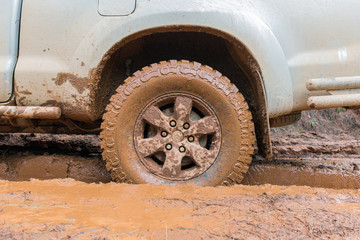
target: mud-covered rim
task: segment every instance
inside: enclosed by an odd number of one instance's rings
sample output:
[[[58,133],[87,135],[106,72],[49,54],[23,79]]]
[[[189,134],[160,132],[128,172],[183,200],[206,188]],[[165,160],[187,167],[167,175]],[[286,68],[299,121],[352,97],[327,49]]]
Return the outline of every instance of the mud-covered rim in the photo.
[[[140,113],[135,123],[134,134],[134,142],[135,150],[139,158],[145,167],[153,174],[164,179],[175,181],[188,180],[197,177],[207,171],[215,161],[219,153],[221,145],[221,126],[218,117],[212,108],[203,99],[187,93],[169,93],[164,95],[157,97],[147,104]]]

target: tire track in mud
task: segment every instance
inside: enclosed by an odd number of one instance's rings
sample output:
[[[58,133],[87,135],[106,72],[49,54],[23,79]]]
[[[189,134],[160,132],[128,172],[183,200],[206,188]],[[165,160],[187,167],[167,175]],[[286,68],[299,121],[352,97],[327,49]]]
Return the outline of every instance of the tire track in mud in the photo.
[[[267,162],[256,154],[251,166],[242,183],[248,185],[272,184],[277,185],[291,185],[332,188],[339,189],[360,189],[360,140],[345,136],[339,137],[307,132],[305,133],[291,133],[284,135],[272,137],[274,156],[273,160]],[[100,138],[96,135],[63,135],[41,134],[0,134],[0,179],[20,181],[32,178],[42,179],[71,178],[86,182],[109,182],[111,178],[100,155]]]

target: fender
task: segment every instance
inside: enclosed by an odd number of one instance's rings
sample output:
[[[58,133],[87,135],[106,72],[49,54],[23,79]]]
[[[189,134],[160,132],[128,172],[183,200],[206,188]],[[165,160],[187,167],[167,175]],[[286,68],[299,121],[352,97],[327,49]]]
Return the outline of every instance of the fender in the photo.
[[[238,41],[245,45],[260,65],[266,96],[268,107],[268,114],[270,118],[289,113],[293,107],[293,88],[287,60],[281,47],[275,36],[265,23],[260,20],[257,16],[244,12],[218,12],[214,13],[210,11],[196,12],[193,11],[189,12],[169,12],[153,14],[144,16],[139,13],[139,17],[135,14],[126,21],[120,23],[109,18],[105,18],[95,26],[79,46],[75,55],[82,56],[88,61],[89,66],[99,67],[102,63],[102,58],[106,59],[110,52],[114,51],[119,39],[136,38],[136,35],[141,36],[141,32],[156,28],[163,29],[160,31],[175,29],[185,31],[187,26],[191,26],[199,31],[206,31],[210,28],[219,32],[224,32],[232,36]],[[108,53],[104,54],[91,47],[92,43],[99,49],[108,49]],[[180,26],[184,26],[182,30]],[[102,34],[98,33],[102,30]]]

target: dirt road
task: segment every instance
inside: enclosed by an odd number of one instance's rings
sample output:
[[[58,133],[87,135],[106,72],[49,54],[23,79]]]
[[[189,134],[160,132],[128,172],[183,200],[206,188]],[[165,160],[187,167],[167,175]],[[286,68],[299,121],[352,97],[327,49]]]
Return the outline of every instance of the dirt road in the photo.
[[[130,185],[110,183],[106,184],[90,184],[66,180],[50,180],[44,181],[34,180],[30,182],[16,182],[0,181],[0,239],[7,239],[271,239],[308,239],[312,238],[331,239],[360,239],[360,190],[335,190],[304,187],[289,187],[268,185],[262,186],[243,186],[208,188],[189,186],[174,187],[141,185]]]

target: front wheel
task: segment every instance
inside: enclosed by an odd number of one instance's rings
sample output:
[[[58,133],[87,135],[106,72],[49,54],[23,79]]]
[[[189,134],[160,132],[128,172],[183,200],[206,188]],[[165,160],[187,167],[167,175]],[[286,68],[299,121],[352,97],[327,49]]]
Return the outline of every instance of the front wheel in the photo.
[[[154,64],[139,71],[125,81],[111,98],[103,118],[101,138],[101,145],[104,159],[113,179],[118,182],[126,182],[176,185],[186,183],[205,186],[229,185],[241,182],[252,159],[254,140],[254,128],[251,113],[243,96],[229,80],[218,72],[207,66],[194,62],[170,60],[172,61]]]

